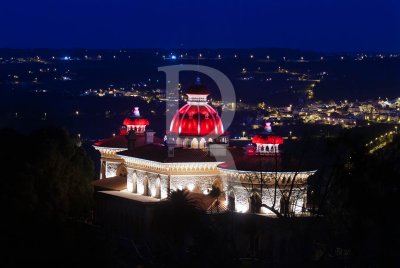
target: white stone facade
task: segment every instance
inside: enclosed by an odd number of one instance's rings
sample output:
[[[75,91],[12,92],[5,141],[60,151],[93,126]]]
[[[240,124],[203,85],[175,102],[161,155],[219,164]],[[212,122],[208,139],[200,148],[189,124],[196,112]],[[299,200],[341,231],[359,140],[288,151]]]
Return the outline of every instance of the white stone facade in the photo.
[[[263,172],[261,176],[263,180],[263,187],[258,184],[260,172],[241,171],[218,168],[220,162],[200,163],[163,163],[125,156],[116,156],[112,159],[108,156],[101,159],[106,162],[106,178],[115,176],[119,165],[124,164],[127,169],[127,191],[130,192],[150,196],[159,199],[163,199],[167,197],[169,192],[180,189],[186,189],[194,192],[207,194],[211,189],[213,184],[219,182],[219,186],[225,196],[226,204],[228,208],[230,200],[234,200],[234,207],[237,212],[245,212],[249,211],[250,205],[250,196],[255,189],[260,196],[262,204],[272,207],[278,211],[281,209],[281,202],[282,194],[290,192],[290,200],[289,209],[291,214],[298,215],[304,213],[307,190],[307,178],[316,171],[298,172]],[[275,214],[269,208],[262,207],[260,213],[270,215]],[[278,187],[274,188],[276,179]],[[249,181],[253,181],[252,185]],[[229,198],[229,195],[234,198]]]

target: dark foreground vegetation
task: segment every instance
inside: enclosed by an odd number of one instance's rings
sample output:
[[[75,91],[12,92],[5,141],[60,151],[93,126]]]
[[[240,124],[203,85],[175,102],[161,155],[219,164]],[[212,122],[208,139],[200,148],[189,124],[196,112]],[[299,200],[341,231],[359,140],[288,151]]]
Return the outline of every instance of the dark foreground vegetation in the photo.
[[[252,214],[222,213],[210,215],[199,210],[195,202],[183,191],[172,192],[169,198],[154,210],[154,216],[150,226],[151,233],[145,240],[118,236],[92,224],[93,194],[90,183],[94,176],[93,164],[77,139],[60,129],[43,129],[28,135],[22,135],[4,128],[0,133],[1,158],[0,163],[1,170],[0,191],[2,219],[2,266],[7,267],[33,263],[71,267],[80,265],[122,267],[230,267],[301,266],[341,266],[358,267],[399,266],[400,233],[396,219],[399,205],[400,151],[399,137],[385,147],[370,154],[366,148],[364,138],[355,132],[348,131],[337,137],[324,140],[323,148],[325,157],[318,172],[310,181],[309,207],[313,217],[305,218],[267,218]]]

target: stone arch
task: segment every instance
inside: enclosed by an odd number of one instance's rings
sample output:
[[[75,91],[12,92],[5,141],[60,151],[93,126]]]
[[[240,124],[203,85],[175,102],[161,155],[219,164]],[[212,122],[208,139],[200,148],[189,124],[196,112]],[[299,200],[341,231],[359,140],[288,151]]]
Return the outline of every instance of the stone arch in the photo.
[[[235,211],[236,200],[235,193],[233,187],[229,187],[231,188],[228,190],[227,198],[228,202],[228,210],[231,211]]]
[[[189,147],[189,139],[187,138],[186,137],[183,141],[182,147],[183,146],[185,148]]]
[[[127,177],[127,169],[125,165],[123,164],[119,164],[121,165],[118,165],[116,173],[116,176],[123,177]]]
[[[155,187],[155,197],[159,199],[161,198],[161,180],[159,175],[156,180]]]
[[[143,179],[143,195],[145,196],[149,196],[149,179],[147,175],[145,175]]]
[[[191,142],[191,148],[196,149],[200,148],[199,147],[199,143],[197,139],[198,138],[193,138]]]
[[[137,175],[136,171],[134,171],[129,174],[128,173],[127,182],[127,189],[129,192],[136,193],[137,191]]]
[[[203,138],[201,138],[199,143],[199,147],[200,149],[204,149],[206,146],[206,140]]]
[[[253,190],[251,194],[250,193],[249,202],[249,208],[251,213],[260,213],[262,201],[261,196],[258,190]]]
[[[106,177],[106,163],[105,161],[101,161],[101,170],[100,179],[105,179]]]
[[[287,192],[286,192],[284,193],[283,193],[280,199],[280,213],[284,215],[289,215],[292,211],[291,201]]]

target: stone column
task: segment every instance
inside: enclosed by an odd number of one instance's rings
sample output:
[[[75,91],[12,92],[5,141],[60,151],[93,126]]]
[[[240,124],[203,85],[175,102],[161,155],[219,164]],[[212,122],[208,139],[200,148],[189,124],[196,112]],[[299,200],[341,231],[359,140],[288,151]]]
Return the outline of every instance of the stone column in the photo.
[[[105,179],[106,177],[106,161],[102,160],[101,163],[100,175],[100,179]]]

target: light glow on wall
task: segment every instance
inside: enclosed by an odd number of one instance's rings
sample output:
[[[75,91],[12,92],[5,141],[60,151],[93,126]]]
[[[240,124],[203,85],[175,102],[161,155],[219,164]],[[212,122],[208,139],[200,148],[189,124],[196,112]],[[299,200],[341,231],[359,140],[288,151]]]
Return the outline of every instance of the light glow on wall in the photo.
[[[144,194],[144,186],[142,184],[138,184],[137,187],[138,194]]]
[[[240,204],[238,203],[234,206],[236,207],[236,211],[242,213],[244,213],[248,211],[248,206],[244,204]]]
[[[189,191],[193,191],[193,190],[195,186],[193,183],[190,183],[190,185],[189,183],[187,187]]]
[[[131,179],[128,179],[127,182],[127,191],[129,192],[133,192],[133,183]]]

